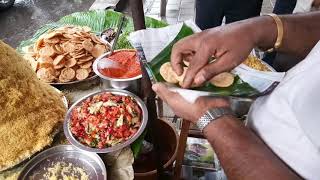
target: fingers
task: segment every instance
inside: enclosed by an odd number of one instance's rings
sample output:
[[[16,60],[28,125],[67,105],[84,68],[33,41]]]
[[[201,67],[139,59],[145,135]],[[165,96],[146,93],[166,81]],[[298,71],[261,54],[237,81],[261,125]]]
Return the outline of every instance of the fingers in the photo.
[[[154,85],[153,84],[152,88],[162,100],[169,103],[170,99],[174,99],[175,96],[177,96],[177,93],[173,92],[169,90],[168,89],[163,83],[158,83]]]
[[[196,113],[195,110],[189,111],[192,109],[196,109],[196,107],[195,107],[184,99],[180,94],[170,91],[164,84],[160,83],[159,83],[152,86],[153,89],[161,99],[169,105],[176,115],[185,119],[190,120],[194,122],[196,121],[199,115],[199,113]]]
[[[194,78],[199,71],[207,64],[208,64],[209,57],[211,56],[209,51],[206,46],[202,46],[203,44],[197,49],[197,51],[193,58],[190,62],[189,66],[184,79],[182,87],[184,88],[188,88],[193,85],[194,79]]]
[[[184,107],[189,104],[181,95],[175,92],[170,91],[167,87],[167,86],[162,83],[158,83],[154,85],[153,84],[152,88],[162,100],[168,104],[168,105],[174,109],[181,106]]]
[[[218,59],[217,60],[217,61],[207,65],[204,67],[199,71],[197,73],[194,78],[194,82],[196,85],[200,85],[205,82],[209,80],[216,75],[221,73],[224,72],[232,70],[234,68],[240,64],[241,62],[236,61],[234,56],[230,53],[225,53]]]
[[[172,49],[171,58],[171,64],[174,71],[179,75],[180,75],[183,73],[182,62],[185,55],[189,55],[193,53],[195,51],[196,47],[195,38],[197,35],[192,35],[182,39],[175,44]]]
[[[185,55],[183,61],[188,62],[190,62],[193,58],[194,54],[192,53],[193,54],[189,54]]]

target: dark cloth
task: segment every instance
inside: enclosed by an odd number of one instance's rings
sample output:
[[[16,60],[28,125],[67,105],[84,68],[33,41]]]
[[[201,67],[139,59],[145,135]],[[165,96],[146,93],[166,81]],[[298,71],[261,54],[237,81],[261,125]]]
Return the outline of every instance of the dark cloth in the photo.
[[[229,23],[241,20],[250,18],[255,16],[259,16],[260,14],[262,3],[263,0],[206,0],[196,0],[196,23],[202,30],[219,26],[222,24],[223,17],[227,18],[226,19],[226,23]]]
[[[273,12],[273,13],[278,14],[292,14],[293,11],[296,5],[297,1],[298,0],[277,0],[274,7]]]

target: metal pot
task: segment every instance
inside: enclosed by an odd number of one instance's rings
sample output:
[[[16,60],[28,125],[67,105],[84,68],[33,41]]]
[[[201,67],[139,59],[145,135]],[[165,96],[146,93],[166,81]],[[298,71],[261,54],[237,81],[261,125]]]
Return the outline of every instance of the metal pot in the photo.
[[[110,52],[109,52],[102,55],[94,61],[93,66],[93,71],[100,77],[103,84],[103,88],[106,89],[108,88],[123,89],[129,90],[134,92],[136,91],[138,87],[139,81],[141,79],[142,75],[139,75],[135,77],[123,79],[117,78],[112,78],[104,75],[99,71],[98,66],[99,62],[105,58],[109,57],[111,55]],[[122,50],[117,50],[114,52],[125,51],[136,51],[132,49],[120,49]]]
[[[249,98],[233,97],[229,97],[230,105],[231,103],[231,108],[235,113],[237,117],[242,117],[248,114],[249,111],[251,106],[254,101],[254,99],[253,98]]]
[[[177,133],[175,128],[172,123],[166,120],[160,119],[156,120],[155,119],[158,128],[157,129],[153,129],[151,130],[155,131],[155,136],[159,136],[164,141],[160,141],[159,148],[160,146],[161,155],[160,159],[164,160],[163,165],[164,171],[172,171],[174,161],[175,161],[178,149],[178,133]],[[153,166],[155,166],[151,164],[156,162],[153,161],[156,159],[148,159],[148,158],[143,161],[139,162],[139,158],[134,161],[135,162],[133,166],[135,170],[135,171],[134,175],[136,180],[156,180],[158,176],[158,172],[157,172],[156,168],[149,168]],[[141,153],[139,156],[143,156]]]

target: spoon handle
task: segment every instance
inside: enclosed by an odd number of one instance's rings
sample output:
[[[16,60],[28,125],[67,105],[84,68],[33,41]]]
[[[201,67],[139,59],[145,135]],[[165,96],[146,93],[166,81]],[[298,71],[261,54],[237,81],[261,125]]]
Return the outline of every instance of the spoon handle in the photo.
[[[122,27],[123,29],[124,22],[126,18],[124,14],[122,14],[120,18],[120,21],[118,25],[116,35],[113,43],[112,46],[110,54],[112,54],[115,48],[118,41],[118,39],[121,33]]]

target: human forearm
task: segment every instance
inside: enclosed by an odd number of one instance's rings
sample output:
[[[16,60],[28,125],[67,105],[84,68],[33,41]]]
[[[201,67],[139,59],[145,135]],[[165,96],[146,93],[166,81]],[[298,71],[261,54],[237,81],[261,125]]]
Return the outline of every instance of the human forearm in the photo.
[[[284,30],[282,44],[277,51],[287,53],[298,57],[303,58],[308,54],[313,47],[320,39],[320,12],[316,12],[312,13],[300,14],[291,15],[287,15],[279,16],[282,21]],[[252,25],[251,30],[256,29],[256,46],[261,47],[265,49],[271,48],[274,44],[276,40],[277,31],[275,22],[271,17],[267,16],[262,16],[257,18]],[[263,28],[257,28],[261,26]]]
[[[229,179],[244,179],[248,180],[253,179],[300,179],[298,175],[297,175],[291,170],[268,148],[252,131],[248,129],[239,121],[232,117],[228,116],[211,123],[204,129],[204,133],[210,143],[213,147],[218,156],[221,163]]]

